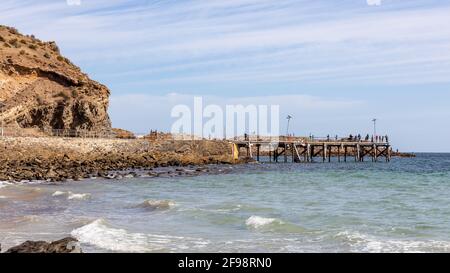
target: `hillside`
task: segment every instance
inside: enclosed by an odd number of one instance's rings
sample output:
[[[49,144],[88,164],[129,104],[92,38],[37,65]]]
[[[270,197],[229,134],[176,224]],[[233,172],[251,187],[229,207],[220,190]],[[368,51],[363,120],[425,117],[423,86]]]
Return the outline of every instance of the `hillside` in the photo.
[[[61,55],[58,46],[53,42],[43,42],[33,36],[26,36],[19,33],[16,29],[0,25],[0,119],[4,119],[5,125],[13,127],[49,129],[65,129],[98,131],[109,130],[112,126],[107,112],[110,92],[107,87],[92,80],[68,59]]]

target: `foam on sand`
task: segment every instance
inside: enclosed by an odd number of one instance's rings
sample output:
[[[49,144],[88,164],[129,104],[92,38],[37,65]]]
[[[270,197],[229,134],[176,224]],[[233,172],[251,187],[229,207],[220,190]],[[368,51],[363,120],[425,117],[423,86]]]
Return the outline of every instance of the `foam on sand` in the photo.
[[[71,235],[78,239],[81,243],[91,245],[111,251],[122,252],[140,252],[165,251],[172,252],[184,249],[199,249],[205,247],[210,242],[199,239],[161,235],[156,235],[140,233],[131,233],[124,229],[110,227],[104,219],[97,219],[91,223],[81,227],[72,231]]]

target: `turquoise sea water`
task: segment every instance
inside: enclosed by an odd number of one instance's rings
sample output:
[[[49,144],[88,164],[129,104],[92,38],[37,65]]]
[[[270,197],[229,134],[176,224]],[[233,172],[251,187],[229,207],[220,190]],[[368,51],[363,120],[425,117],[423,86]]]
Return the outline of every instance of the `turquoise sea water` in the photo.
[[[189,177],[159,178],[130,178],[119,180],[89,180],[81,182],[70,182],[60,185],[30,184],[16,185],[0,184],[0,241],[4,249],[27,240],[50,240],[72,235],[81,241],[83,250],[87,252],[335,252],[450,252],[450,154],[419,154],[417,158],[396,158],[390,163],[371,163],[253,164],[242,166],[219,166],[224,174]]]

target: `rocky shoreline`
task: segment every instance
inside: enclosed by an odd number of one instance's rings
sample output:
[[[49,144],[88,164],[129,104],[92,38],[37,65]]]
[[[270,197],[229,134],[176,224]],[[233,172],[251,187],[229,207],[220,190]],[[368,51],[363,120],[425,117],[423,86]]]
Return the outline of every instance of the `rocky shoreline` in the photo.
[[[20,254],[21,253],[26,253],[30,254],[39,253],[82,253],[82,251],[79,243],[77,239],[70,237],[65,238],[54,242],[36,241],[27,241],[17,246],[11,248],[3,253],[8,253],[12,254],[16,253]],[[0,254],[2,249],[0,244]]]
[[[206,165],[235,164],[249,162],[245,159],[234,160],[232,156],[232,148],[230,143],[226,141],[206,140],[186,141],[168,140],[124,139],[98,139],[35,137],[15,137],[13,138],[0,138],[0,181],[15,182],[40,181],[51,182],[76,181],[93,178],[118,179],[136,177],[158,177],[193,176],[205,173],[214,172],[214,168],[205,168]],[[415,155],[395,152],[392,156],[401,157],[415,157]]]
[[[59,182],[69,180],[79,180],[97,177],[109,179],[140,175],[157,177],[159,176],[179,174],[191,175],[208,171],[199,167],[210,164],[231,164],[240,163],[233,160],[231,154],[231,145],[224,141],[182,141],[166,140],[162,141],[134,140],[62,138],[5,138],[0,140],[0,181],[18,182],[35,181]],[[164,168],[166,167],[181,167],[165,172],[155,171],[155,168]]]

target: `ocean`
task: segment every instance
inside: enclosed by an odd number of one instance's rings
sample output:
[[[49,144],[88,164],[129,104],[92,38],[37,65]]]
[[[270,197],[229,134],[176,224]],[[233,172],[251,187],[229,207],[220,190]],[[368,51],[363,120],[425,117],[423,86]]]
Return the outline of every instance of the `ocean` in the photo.
[[[0,240],[3,250],[28,240],[56,240],[68,236],[73,236],[78,239],[84,252],[450,252],[450,154],[418,154],[417,158],[393,158],[392,162],[341,163],[283,164],[253,164],[233,166],[216,166],[217,173],[189,177],[144,177],[115,180],[91,179],[79,182],[69,182],[61,184],[31,183],[11,184],[0,181]]]

